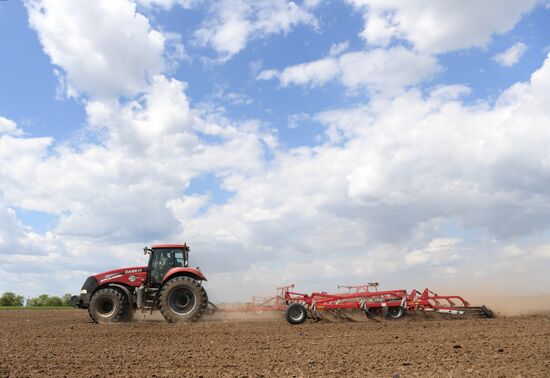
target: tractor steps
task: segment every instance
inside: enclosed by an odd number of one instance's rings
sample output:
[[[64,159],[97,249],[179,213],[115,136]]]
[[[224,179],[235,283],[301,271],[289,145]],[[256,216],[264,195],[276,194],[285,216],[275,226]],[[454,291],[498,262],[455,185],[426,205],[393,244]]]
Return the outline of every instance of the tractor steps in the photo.
[[[146,288],[144,291],[144,299],[143,306],[142,310],[143,312],[148,311],[152,312],[156,306],[156,302],[158,294],[158,288]]]

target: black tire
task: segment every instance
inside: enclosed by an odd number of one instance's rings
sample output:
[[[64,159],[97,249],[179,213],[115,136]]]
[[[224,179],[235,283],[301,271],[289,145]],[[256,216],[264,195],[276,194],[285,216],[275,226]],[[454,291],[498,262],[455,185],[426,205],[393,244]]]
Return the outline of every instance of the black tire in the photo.
[[[126,292],[122,289],[118,287],[113,287],[113,289],[117,290],[124,298],[123,305],[118,322],[129,322],[133,321],[134,315],[137,309],[135,305],[130,306],[130,298],[127,297],[132,294]]]
[[[385,313],[386,318],[392,320],[397,320],[405,318],[406,310],[404,307],[400,306],[393,306],[391,307],[387,307]]]
[[[169,322],[193,322],[199,320],[206,310],[208,305],[208,298],[205,290],[199,282],[189,277],[181,276],[171,279],[165,283],[160,292],[159,309],[164,318]]]
[[[99,290],[92,295],[88,309],[89,315],[94,322],[103,324],[108,323],[112,323],[120,321],[128,302],[126,297],[119,291],[112,288],[105,288]]]
[[[120,321],[125,322],[129,322],[133,321],[136,310],[137,310],[135,306],[132,308],[129,307],[129,303],[127,302],[126,301],[126,305],[121,312]]]
[[[302,323],[306,320],[307,316],[307,310],[302,304],[298,303],[294,303],[287,307],[285,314],[285,318],[287,322],[293,325],[297,325]]]

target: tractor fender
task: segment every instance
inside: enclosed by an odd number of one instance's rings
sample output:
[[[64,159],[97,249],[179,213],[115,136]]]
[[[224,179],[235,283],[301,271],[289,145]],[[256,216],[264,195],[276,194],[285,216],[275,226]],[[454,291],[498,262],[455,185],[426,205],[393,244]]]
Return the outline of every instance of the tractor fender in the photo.
[[[207,281],[207,279],[203,273],[199,270],[194,268],[184,267],[176,267],[170,269],[165,275],[162,280],[162,285],[168,280],[175,276],[188,276],[196,280],[201,281]]]
[[[128,288],[123,285],[119,284],[110,284],[107,286],[111,287],[115,287],[121,289],[126,295],[128,299],[129,307],[131,309],[133,308],[134,304],[133,296],[128,289]]]

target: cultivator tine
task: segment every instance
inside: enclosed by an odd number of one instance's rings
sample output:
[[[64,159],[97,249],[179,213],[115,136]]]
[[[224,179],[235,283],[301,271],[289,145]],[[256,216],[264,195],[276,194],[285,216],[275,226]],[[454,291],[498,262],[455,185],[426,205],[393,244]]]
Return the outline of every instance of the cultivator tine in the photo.
[[[363,311],[368,319],[378,322],[379,324],[381,321],[382,320],[378,319],[378,316],[369,312],[366,310]]]
[[[349,312],[345,312],[341,314],[346,318],[347,321],[354,322],[358,322],[361,321],[356,318],[353,317],[357,314],[355,313],[361,311],[359,310],[350,310]]]
[[[335,309],[334,311],[333,309],[333,314],[340,320],[346,320],[345,316],[342,313],[339,309]]]
[[[421,311],[424,315],[426,319],[428,319],[432,320],[436,318],[437,318],[438,314],[440,316],[442,315],[439,313],[437,313],[437,316],[435,311]]]
[[[312,318],[317,321],[319,321],[323,319],[322,315],[316,310],[314,310],[310,313],[312,314]]]
[[[407,314],[411,317],[407,320],[407,322],[411,322],[422,321],[421,316],[423,316],[423,320],[428,319],[428,315],[423,311],[412,311]]]
[[[309,311],[308,314],[308,318],[310,318],[317,322],[323,319],[322,318],[318,313],[311,311]]]
[[[493,312],[486,307],[484,306],[480,306],[482,307],[468,307],[463,309],[464,311],[465,317],[470,317],[487,318],[491,318],[494,316]]]
[[[324,314],[325,316],[322,318],[325,319],[328,321],[333,322],[337,321],[338,318],[337,317],[333,312],[329,310],[330,311],[325,311]]]

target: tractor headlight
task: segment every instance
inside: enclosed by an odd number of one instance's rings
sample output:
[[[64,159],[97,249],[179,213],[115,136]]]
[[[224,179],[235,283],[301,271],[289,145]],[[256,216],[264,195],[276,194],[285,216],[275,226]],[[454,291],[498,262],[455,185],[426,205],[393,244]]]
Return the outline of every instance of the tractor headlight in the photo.
[[[80,294],[87,294],[87,290],[85,289],[81,289],[80,292]]]

